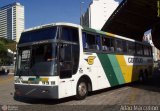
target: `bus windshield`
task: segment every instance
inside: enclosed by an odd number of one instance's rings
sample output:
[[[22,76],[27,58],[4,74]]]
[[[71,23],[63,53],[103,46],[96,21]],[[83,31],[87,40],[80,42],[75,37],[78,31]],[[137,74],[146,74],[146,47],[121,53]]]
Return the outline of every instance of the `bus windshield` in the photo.
[[[56,43],[50,43],[46,44],[41,44],[29,46],[23,47],[19,47],[18,51],[17,66],[17,71],[16,75],[19,76],[46,76],[57,75],[57,47]]]
[[[52,28],[48,27],[50,28],[45,28],[37,30],[30,31],[22,33],[19,41],[19,44],[27,43],[41,41],[45,40],[56,39],[57,35],[57,31],[58,31],[57,27],[50,27]]]

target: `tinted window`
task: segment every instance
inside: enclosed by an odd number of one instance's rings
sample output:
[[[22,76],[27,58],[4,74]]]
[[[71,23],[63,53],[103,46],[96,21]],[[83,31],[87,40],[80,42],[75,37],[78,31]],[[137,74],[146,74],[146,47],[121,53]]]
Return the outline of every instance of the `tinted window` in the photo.
[[[133,42],[127,42],[128,48],[128,54],[135,54],[135,43]]]
[[[84,49],[91,50],[98,50],[100,49],[99,45],[100,47],[100,37],[98,36],[93,35],[95,34],[90,34],[83,32],[83,45]]]
[[[115,40],[116,47],[116,51],[119,52],[123,52],[123,47],[122,40],[118,39]]]
[[[73,66],[71,59],[72,61],[72,49],[71,44],[62,44],[62,46],[60,48],[60,78],[70,78],[72,75],[72,64]]]
[[[72,45],[72,54],[73,68],[73,74],[75,74],[76,73],[78,69],[79,59],[79,45]]]
[[[141,55],[143,55],[143,48],[141,44],[136,43],[136,54]]]
[[[45,28],[31,31],[22,33],[21,37],[20,38],[19,44],[24,43],[38,41],[50,39],[55,39],[56,38],[57,28],[58,27],[48,27],[50,28]]]
[[[79,41],[78,36],[79,38],[78,33],[78,29],[69,27],[62,27],[62,34],[61,39],[64,40],[78,43],[78,39]]]
[[[17,61],[18,59],[17,69],[17,73],[18,75],[33,76],[37,75],[38,76],[46,76],[55,75],[57,74],[57,70],[55,66],[57,59],[57,44],[41,44],[39,45],[35,45],[28,47],[20,47],[18,50],[18,56]]]
[[[123,40],[122,41],[122,48],[124,53],[127,53],[127,42]]]
[[[96,42],[97,50],[101,50],[101,42],[100,35],[96,35]]]
[[[103,37],[102,40],[102,50],[105,51],[110,51],[110,42],[111,42],[110,38]]]
[[[111,43],[110,41],[110,51],[113,52],[115,51],[115,40],[114,39],[110,39]]]
[[[96,46],[96,42],[95,35],[89,34],[87,34],[86,41],[87,45],[88,43],[88,48],[91,49],[96,49],[97,47]]]

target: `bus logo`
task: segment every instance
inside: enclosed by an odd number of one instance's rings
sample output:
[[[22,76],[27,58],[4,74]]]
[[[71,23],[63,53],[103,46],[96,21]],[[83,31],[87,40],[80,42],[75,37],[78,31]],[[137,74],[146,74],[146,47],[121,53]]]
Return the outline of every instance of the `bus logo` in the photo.
[[[92,65],[94,63],[94,59],[97,57],[94,56],[90,56],[86,59],[85,60],[87,61],[89,65]]]

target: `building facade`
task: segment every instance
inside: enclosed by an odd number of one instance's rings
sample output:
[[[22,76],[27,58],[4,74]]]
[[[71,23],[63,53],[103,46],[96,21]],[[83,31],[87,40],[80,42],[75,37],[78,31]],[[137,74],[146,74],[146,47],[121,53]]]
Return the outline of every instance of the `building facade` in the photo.
[[[89,6],[87,10],[81,17],[82,21],[81,19],[81,25],[85,26],[99,30],[101,30],[101,29],[105,23],[109,18],[111,15],[123,0],[93,0],[91,4]]]
[[[1,37],[13,40],[17,42],[18,42],[22,31],[24,30],[24,6],[23,6],[19,3],[12,3],[14,4],[10,4],[0,8],[0,37]]]
[[[151,33],[147,33],[149,34],[144,34],[143,38],[143,42],[147,42],[148,43],[152,46],[152,50],[153,56],[154,61],[156,61],[160,60],[160,50],[155,47],[152,40],[152,36]]]

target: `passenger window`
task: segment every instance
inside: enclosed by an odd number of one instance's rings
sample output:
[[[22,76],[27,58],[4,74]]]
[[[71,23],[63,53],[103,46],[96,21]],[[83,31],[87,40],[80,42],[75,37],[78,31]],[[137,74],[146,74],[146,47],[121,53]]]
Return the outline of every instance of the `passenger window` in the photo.
[[[122,52],[123,52],[122,40],[117,39],[116,41],[115,39],[116,47],[116,51],[121,53]]]
[[[101,42],[100,35],[96,35],[96,46],[97,50],[101,50]]]
[[[100,36],[96,35],[98,36],[96,36],[92,34],[90,34],[83,32],[82,37],[83,35],[83,46],[85,50],[100,50]]]
[[[67,41],[79,43],[79,41],[78,37],[79,37],[78,33],[78,29],[69,27],[62,27],[62,32],[61,39]]]
[[[102,40],[102,50],[105,51],[109,51],[110,47],[110,38],[103,37]]]
[[[96,35],[88,34],[87,35],[86,42],[88,45],[89,49],[97,49],[96,41],[95,36]]]
[[[133,54],[134,56],[135,52],[135,43],[133,42],[129,42],[127,43],[128,45],[128,52],[129,54]]]
[[[143,48],[141,44],[136,43],[136,54],[139,55],[143,55]]]
[[[86,33],[84,31],[82,34],[83,47],[84,49],[88,49],[88,44],[86,42]]]
[[[127,53],[127,42],[123,40],[122,41],[122,48],[124,53]]]
[[[115,51],[115,43],[114,39],[110,39],[110,51],[113,52]]]

